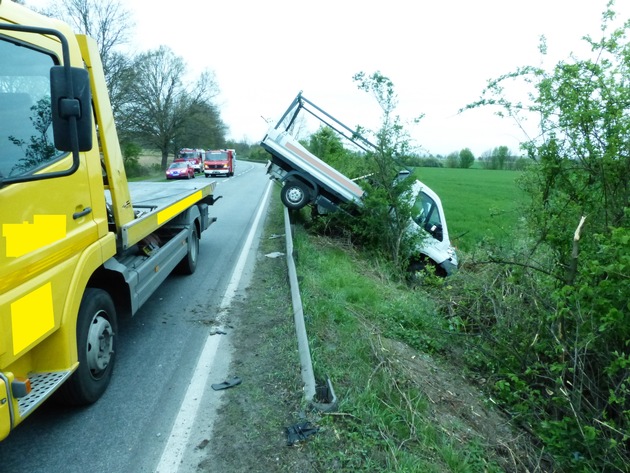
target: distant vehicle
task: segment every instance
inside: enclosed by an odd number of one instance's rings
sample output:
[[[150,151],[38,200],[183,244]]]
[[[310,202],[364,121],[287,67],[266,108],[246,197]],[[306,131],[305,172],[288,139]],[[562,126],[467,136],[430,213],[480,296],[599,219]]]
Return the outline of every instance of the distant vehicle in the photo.
[[[182,162],[186,161],[190,163],[196,173],[201,173],[203,169],[203,164],[202,164],[205,151],[201,149],[182,148],[179,153],[178,157],[174,159],[174,162]]]
[[[234,175],[235,163],[235,158],[236,152],[232,149],[225,149],[221,150],[216,150],[206,151],[203,166],[205,177],[216,176],[224,176],[228,177]]]
[[[172,163],[166,171],[166,179],[188,179],[195,178],[195,173],[194,169],[190,163],[186,161]]]

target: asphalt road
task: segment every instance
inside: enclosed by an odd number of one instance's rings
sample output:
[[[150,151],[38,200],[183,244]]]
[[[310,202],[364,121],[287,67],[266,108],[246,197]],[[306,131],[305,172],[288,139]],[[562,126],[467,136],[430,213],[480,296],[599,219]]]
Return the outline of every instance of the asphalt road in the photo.
[[[164,452],[201,353],[220,314],[220,309],[230,282],[239,281],[233,278],[234,269],[255,219],[269,183],[262,164],[239,162],[233,178],[218,178],[215,194],[224,196],[211,209],[211,215],[219,219],[202,236],[200,243],[200,258],[196,273],[191,276],[171,275],[132,319],[119,321],[118,352],[113,380],[103,397],[93,405],[82,409],[65,408],[49,402],[38,409],[4,441],[0,443],[0,472],[59,473],[129,473],[154,472]],[[213,365],[207,384],[224,381],[230,361],[229,334],[221,339],[212,360]],[[253,263],[252,255],[238,271],[244,274],[237,291],[245,284]],[[203,401],[204,411],[196,415],[212,416],[207,407],[214,403],[211,398]],[[194,448],[194,431],[187,449]],[[257,240],[254,236],[254,251]]]

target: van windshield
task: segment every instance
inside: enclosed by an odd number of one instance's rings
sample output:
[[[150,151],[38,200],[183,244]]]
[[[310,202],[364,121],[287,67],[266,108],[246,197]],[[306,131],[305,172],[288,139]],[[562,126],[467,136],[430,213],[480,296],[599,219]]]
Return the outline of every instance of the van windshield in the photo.
[[[415,201],[412,216],[413,220],[421,227],[435,238],[441,241],[443,240],[442,223],[440,217],[440,213],[434,200],[425,193],[420,191]]]

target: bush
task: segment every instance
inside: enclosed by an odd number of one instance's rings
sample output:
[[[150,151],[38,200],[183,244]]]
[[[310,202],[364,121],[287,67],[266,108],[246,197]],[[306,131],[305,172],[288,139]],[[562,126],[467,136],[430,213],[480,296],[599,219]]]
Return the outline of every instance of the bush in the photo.
[[[630,426],[630,316],[627,296],[630,292],[630,228],[614,228],[610,234],[583,235],[582,239],[594,240],[581,255],[574,285],[566,285],[545,269],[553,260],[551,251],[534,262],[525,244],[521,250],[481,250],[466,259],[471,261],[449,280],[450,298],[441,308],[452,329],[468,335],[454,351],[478,379],[483,379],[493,398],[502,404],[515,419],[538,434],[559,471],[623,471],[630,460],[628,449]],[[443,291],[434,299],[444,301]]]
[[[426,158],[418,158],[417,161],[417,165],[414,167],[433,167],[440,168],[444,167],[443,161],[439,159],[434,157],[428,157]]]
[[[142,175],[143,171],[142,167],[139,162],[140,153],[142,152],[142,148],[134,142],[125,142],[121,144],[121,149],[125,171],[128,177],[137,177]]]
[[[533,112],[540,118],[540,134],[522,145],[534,165],[529,165],[520,182],[532,200],[524,214],[528,224],[530,242],[524,239],[526,251],[503,254],[499,259],[496,249],[488,258],[495,267],[494,274],[482,271],[463,281],[453,311],[459,328],[479,334],[480,343],[468,347],[470,358],[491,382],[490,386],[512,413],[537,432],[552,455],[559,471],[626,471],[630,460],[630,320],[628,298],[630,291],[630,226],[628,173],[630,169],[630,117],[626,111],[630,94],[626,77],[630,62],[627,24],[609,33],[608,24],[616,17],[612,10],[604,11],[601,40],[584,37],[593,52],[593,59],[561,61],[549,71],[536,67],[525,67],[491,82],[486,91],[494,96],[472,105],[500,105],[503,115],[519,118],[524,111]],[[512,102],[504,96],[504,82],[519,79],[534,86],[530,103]],[[497,159],[509,153],[496,153]]]

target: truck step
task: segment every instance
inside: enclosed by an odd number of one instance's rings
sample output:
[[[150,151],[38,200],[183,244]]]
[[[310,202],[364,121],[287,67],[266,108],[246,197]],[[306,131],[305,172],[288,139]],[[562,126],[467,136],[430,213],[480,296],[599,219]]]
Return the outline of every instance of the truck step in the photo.
[[[72,373],[71,369],[66,371],[46,372],[30,374],[29,377],[31,384],[31,392],[27,395],[18,399],[19,413],[20,417],[24,417],[27,415],[49,397],[52,392],[68,378]]]

